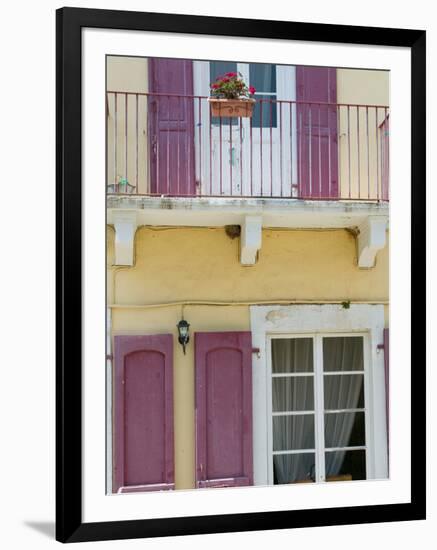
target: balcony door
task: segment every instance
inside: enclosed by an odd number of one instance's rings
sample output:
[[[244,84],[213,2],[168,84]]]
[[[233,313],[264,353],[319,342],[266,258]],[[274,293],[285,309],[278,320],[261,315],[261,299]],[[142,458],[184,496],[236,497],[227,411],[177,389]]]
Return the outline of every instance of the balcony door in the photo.
[[[255,97],[257,101],[252,118],[211,117],[208,104],[204,101],[195,112],[196,138],[196,177],[203,195],[228,196],[292,196],[297,179],[297,146],[295,138],[296,110],[295,105],[290,103],[296,98],[295,68],[291,66],[278,66],[270,64],[225,62],[194,62],[194,91],[197,96],[209,96],[209,85],[220,75],[230,72],[240,72],[246,84],[253,85],[256,89]]]

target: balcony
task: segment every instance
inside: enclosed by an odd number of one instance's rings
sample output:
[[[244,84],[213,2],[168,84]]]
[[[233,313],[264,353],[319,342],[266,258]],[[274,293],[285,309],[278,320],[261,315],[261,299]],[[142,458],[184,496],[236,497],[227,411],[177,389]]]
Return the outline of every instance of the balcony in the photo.
[[[258,98],[252,118],[212,117],[207,97],[144,93],[129,93],[113,90],[106,93],[107,133],[107,186],[108,222],[115,225],[129,219],[133,225],[240,225],[243,231],[254,224],[263,227],[334,228],[338,227],[357,228],[359,233],[374,234],[374,223],[385,230],[387,222],[389,193],[389,110],[387,106],[286,101]]]

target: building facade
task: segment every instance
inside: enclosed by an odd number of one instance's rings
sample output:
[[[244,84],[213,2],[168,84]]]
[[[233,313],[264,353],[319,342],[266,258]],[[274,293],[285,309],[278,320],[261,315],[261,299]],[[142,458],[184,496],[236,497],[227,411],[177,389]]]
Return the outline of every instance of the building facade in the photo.
[[[107,58],[107,373],[111,396],[108,400],[108,493],[384,478],[388,476],[389,180],[389,73],[382,71],[121,57]],[[218,74],[237,71],[257,89],[253,118],[212,117],[207,99],[210,84]],[[189,324],[189,341],[184,341],[182,320]]]

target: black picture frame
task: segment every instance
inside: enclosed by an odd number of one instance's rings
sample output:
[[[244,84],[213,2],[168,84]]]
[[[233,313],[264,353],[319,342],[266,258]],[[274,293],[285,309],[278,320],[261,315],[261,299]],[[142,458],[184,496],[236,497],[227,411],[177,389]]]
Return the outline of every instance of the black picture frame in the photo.
[[[414,30],[227,18],[73,8],[61,8],[56,13],[57,113],[57,323],[56,438],[56,539],[62,542],[89,541],[319,526],[400,521],[426,519],[425,363],[425,73],[426,32],[422,30]],[[411,49],[411,122],[412,266],[412,328],[411,387],[412,419],[411,448],[411,502],[399,504],[222,515],[82,523],[82,447],[81,414],[82,295],[81,272],[82,268],[81,161],[81,73],[82,57],[81,30],[86,28],[135,30],[216,35],[402,47]]]

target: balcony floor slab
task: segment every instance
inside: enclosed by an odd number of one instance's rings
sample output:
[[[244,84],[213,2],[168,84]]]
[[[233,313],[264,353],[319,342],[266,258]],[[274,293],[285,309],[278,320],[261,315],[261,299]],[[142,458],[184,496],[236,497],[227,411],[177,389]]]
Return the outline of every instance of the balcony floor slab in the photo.
[[[162,197],[138,195],[107,195],[107,223],[113,225],[117,210],[136,210],[137,226],[145,225],[154,226],[210,226],[241,225],[246,216],[262,216],[262,227],[301,229],[355,228],[362,226],[369,216],[388,219],[389,207],[388,202],[378,202],[330,200],[308,200],[288,198],[252,198],[230,197]]]

